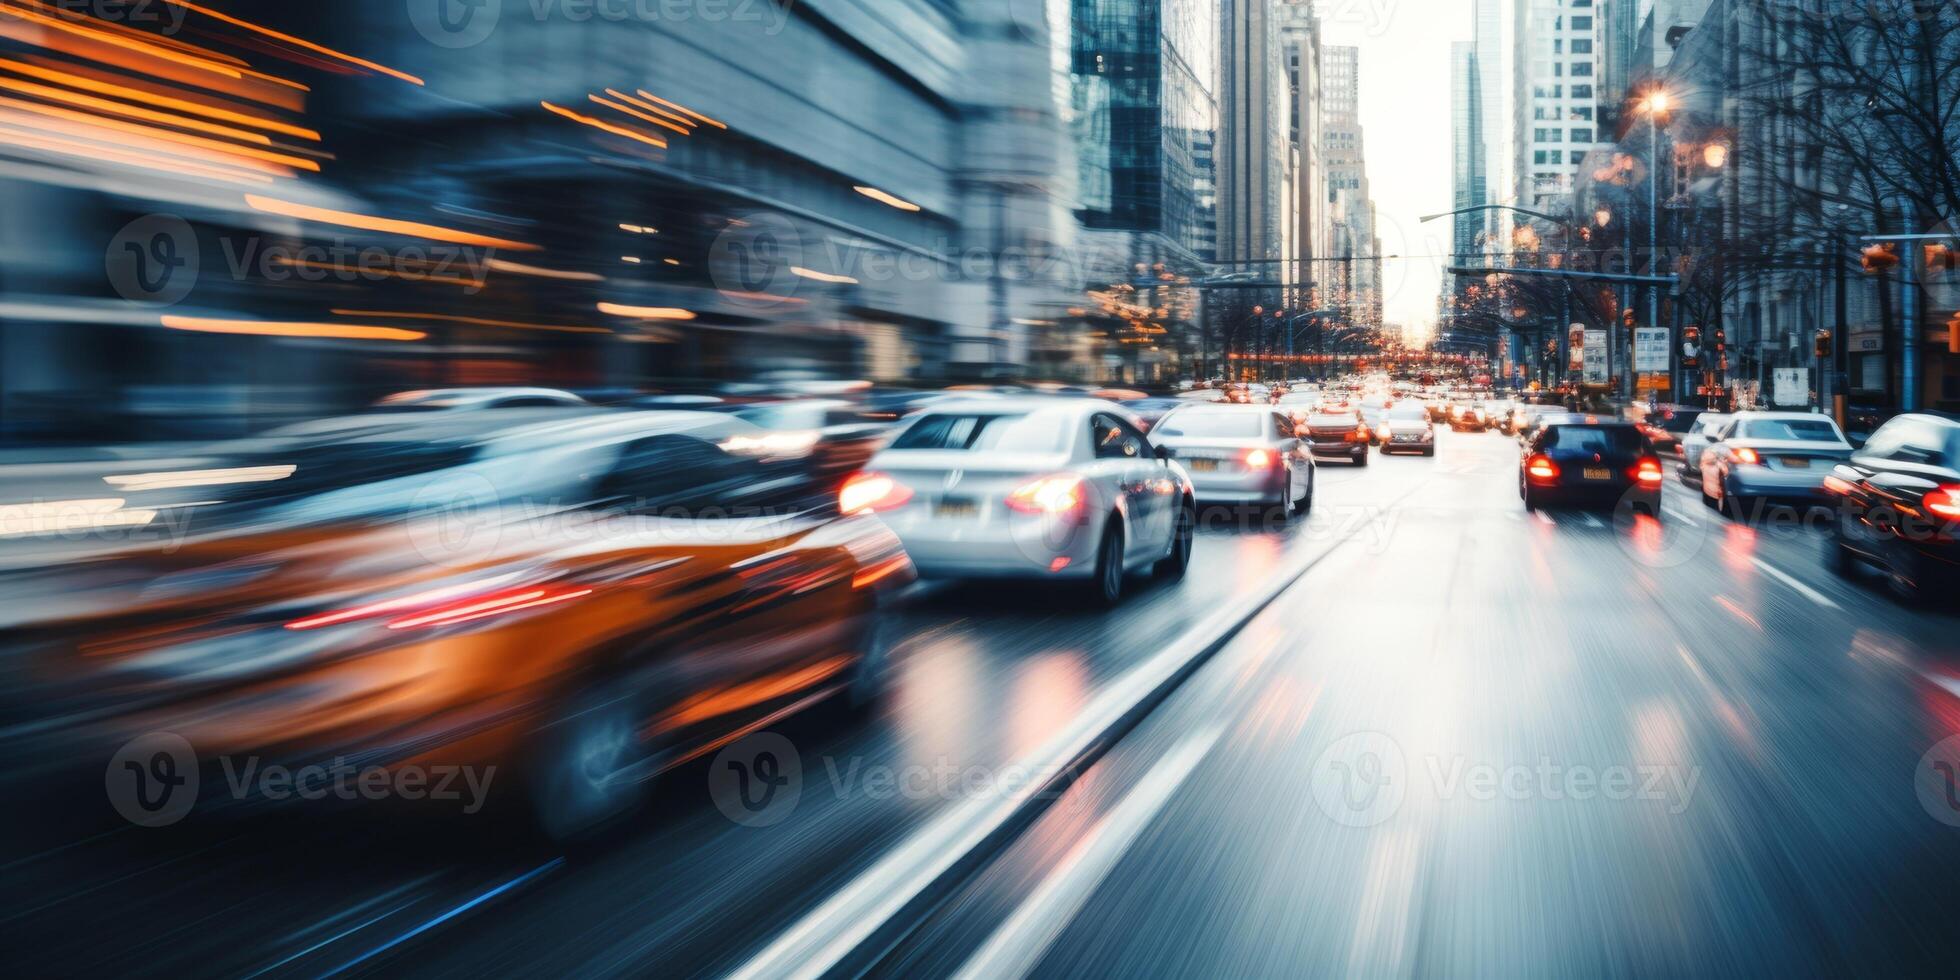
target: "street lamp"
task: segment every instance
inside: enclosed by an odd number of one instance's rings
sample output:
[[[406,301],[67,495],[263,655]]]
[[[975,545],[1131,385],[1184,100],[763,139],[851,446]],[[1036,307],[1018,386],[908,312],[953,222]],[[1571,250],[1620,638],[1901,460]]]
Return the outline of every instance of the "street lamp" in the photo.
[[[1704,163],[1711,169],[1721,169],[1725,167],[1729,151],[1728,145],[1719,141],[1710,143],[1704,148],[1703,155]]]
[[[1613,214],[1609,207],[1600,206],[1594,216],[1597,226],[1603,229],[1607,227],[1611,224]]]
[[[1640,104],[1650,123],[1650,156],[1649,171],[1650,193],[1650,234],[1649,273],[1659,275],[1659,244],[1660,232],[1659,175],[1661,171],[1659,128],[1671,105],[1671,95],[1664,88],[1652,89]],[[1660,289],[1650,286],[1649,327],[1660,326]],[[1676,381],[1671,365],[1676,338],[1669,334],[1670,357],[1669,385],[1672,390]],[[1636,380],[1630,363],[1627,377],[1630,383]]]

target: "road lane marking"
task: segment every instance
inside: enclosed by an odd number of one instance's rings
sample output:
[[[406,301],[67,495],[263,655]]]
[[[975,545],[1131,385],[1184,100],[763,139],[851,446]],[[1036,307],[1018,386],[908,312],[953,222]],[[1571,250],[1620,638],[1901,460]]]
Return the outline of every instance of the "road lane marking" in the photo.
[[[560,867],[566,862],[561,856],[489,889],[334,968],[319,974],[320,980],[346,972],[434,928]]]
[[[1024,977],[1029,974],[1118,863],[1223,734],[1223,726],[1217,726],[1184,739],[1138,781],[1134,789],[1083,837],[959,970],[956,980],[989,980]]]
[[[1583,523],[1590,528],[1600,528],[1604,526],[1600,520],[1594,515],[1590,513],[1586,513],[1582,515]]]
[[[1301,581],[1318,563],[1361,537],[1359,529],[1345,532],[1330,544],[1287,565],[1244,600],[1219,610],[1169,641],[1157,653],[1114,680],[1045,743],[1014,761],[1024,772],[1058,772],[1054,779],[1034,779],[1017,788],[998,782],[938,813],[777,935],[727,976],[744,980],[823,977],[851,959],[884,955],[871,941],[882,933],[904,935],[916,924],[898,921],[907,910],[961,875],[962,866],[985,860],[990,850],[1018,837],[1017,819],[1044,805],[1076,766],[1091,762],[1215,653],[1229,644],[1243,628]],[[1426,478],[1382,506],[1393,510],[1430,484]]]
[[[1534,516],[1543,524],[1549,526],[1556,526],[1557,522],[1547,513],[1541,510],[1533,512]]]
[[[1752,563],[1764,572],[1823,607],[1836,610],[1841,608],[1838,604],[1817,590],[1768,563],[1759,557],[1751,556]]]
[[[1953,676],[1922,670],[1918,672],[1930,682],[1956,698],[1960,698],[1960,679]]]

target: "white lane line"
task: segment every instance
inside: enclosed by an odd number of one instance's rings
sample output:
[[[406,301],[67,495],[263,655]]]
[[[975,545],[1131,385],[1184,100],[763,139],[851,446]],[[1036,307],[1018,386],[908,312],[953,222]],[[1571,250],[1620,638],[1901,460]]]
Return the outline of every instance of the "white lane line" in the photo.
[[[1674,507],[1664,507],[1664,512],[1669,516],[1688,525],[1698,525],[1698,521],[1686,512]]]
[[[1604,526],[1600,520],[1594,515],[1590,513],[1586,513],[1582,515],[1584,524],[1590,528],[1600,528]]]
[[[1140,779],[1130,793],[1084,836],[960,969],[956,980],[994,980],[1028,975],[1132,845],[1206,755],[1223,732],[1223,725],[1187,737]]]
[[[1547,513],[1541,510],[1533,512],[1537,519],[1542,523],[1548,526],[1556,526],[1556,521]]]
[[[1817,590],[1775,567],[1758,557],[1751,556],[1751,562],[1764,572],[1818,604],[1829,609],[1840,609],[1838,604]]]

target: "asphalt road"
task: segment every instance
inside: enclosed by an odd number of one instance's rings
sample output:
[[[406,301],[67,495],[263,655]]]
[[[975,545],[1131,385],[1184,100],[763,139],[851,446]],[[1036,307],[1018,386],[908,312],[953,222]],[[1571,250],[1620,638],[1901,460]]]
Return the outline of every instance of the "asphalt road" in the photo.
[[[31,827],[2,867],[15,899],[0,917],[0,947],[18,975],[650,974],[717,975],[733,970],[1049,739],[1163,645],[1240,595],[1309,560],[1313,566],[967,882],[877,967],[889,975],[1393,975],[1458,972],[1503,976],[1664,972],[1831,973],[1943,968],[1960,938],[1946,905],[1960,864],[1960,829],[1940,823],[1914,790],[1924,752],[1960,728],[1954,615],[1899,607],[1870,583],[1837,581],[1819,568],[1814,537],[1798,527],[1739,528],[1672,486],[1661,521],[1564,513],[1525,515],[1516,496],[1516,446],[1502,435],[1446,435],[1437,458],[1378,458],[1365,470],[1325,464],[1314,514],[1277,530],[1211,514],[1185,583],[1147,586],[1113,613],[1094,613],[1038,588],[963,587],[932,590],[899,617],[899,690],[881,717],[845,726],[804,719],[776,728],[800,760],[800,793],[755,817],[710,791],[707,762],[668,774],[654,809],[601,846],[564,853],[517,840],[491,801],[479,815],[408,819],[388,810],[297,809],[155,829]]]

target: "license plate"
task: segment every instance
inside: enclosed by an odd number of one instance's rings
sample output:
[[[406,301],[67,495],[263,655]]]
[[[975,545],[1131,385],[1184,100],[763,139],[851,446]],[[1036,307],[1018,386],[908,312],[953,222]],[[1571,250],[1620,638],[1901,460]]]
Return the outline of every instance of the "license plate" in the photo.
[[[1796,458],[1786,457],[1782,459],[1785,467],[1793,469],[1808,469],[1811,465],[1811,460],[1807,458]]]
[[[1585,468],[1583,472],[1584,478],[1588,480],[1607,480],[1611,478],[1611,470],[1608,468]]]
[[[1186,461],[1189,468],[1192,472],[1214,472],[1220,467],[1216,459],[1194,458]]]
[[[965,519],[976,516],[978,512],[978,507],[976,502],[970,499],[958,498],[960,499],[946,499],[939,502],[934,509],[935,516],[945,518]]]

